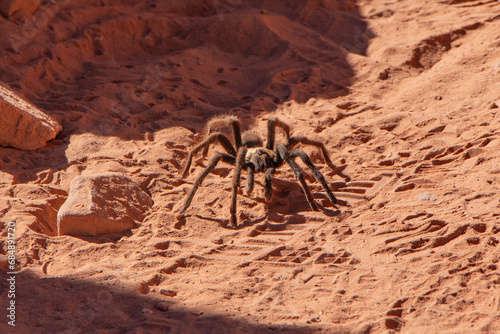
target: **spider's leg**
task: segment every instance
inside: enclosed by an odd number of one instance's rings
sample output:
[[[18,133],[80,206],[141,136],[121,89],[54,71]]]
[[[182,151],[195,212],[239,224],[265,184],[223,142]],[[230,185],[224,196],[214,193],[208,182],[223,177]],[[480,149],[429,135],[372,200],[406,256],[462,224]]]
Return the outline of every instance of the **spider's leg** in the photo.
[[[322,174],[312,162],[309,157],[304,151],[296,150],[292,150],[289,155],[293,158],[299,156],[302,160],[311,170],[316,180],[321,183],[331,202],[335,204],[337,203],[337,200],[331,191],[327,184],[323,175]]]
[[[229,155],[233,156],[233,160],[236,155],[236,151],[228,138],[223,134],[218,132],[212,134],[202,142],[194,147],[189,153],[186,164],[182,173],[182,179],[186,178],[189,174],[190,168],[194,155],[198,153],[202,149],[209,146],[214,141],[218,140],[222,146]]]
[[[337,166],[333,164],[325,147],[323,143],[319,141],[309,139],[309,138],[301,136],[302,137],[294,137],[289,138],[286,148],[289,150],[296,146],[296,145],[300,143],[317,147],[321,150],[322,155],[325,162],[333,171],[336,174],[342,177],[348,181],[350,180],[350,177],[342,173],[343,168]]]
[[[232,185],[232,200],[230,208],[231,220],[231,225],[236,227],[237,223],[236,215],[237,197],[237,190],[240,185],[241,171],[245,164],[245,159],[247,151],[247,147],[240,147],[236,160],[236,164],[235,171],[233,176]]]
[[[214,117],[207,123],[205,132],[209,136],[213,131],[218,130],[227,126],[230,125],[232,129],[235,146],[237,151],[242,144],[242,140],[240,122],[236,116],[226,115]],[[208,153],[208,145],[203,151],[203,155],[206,156]]]
[[[313,211],[319,211],[315,201],[302,173],[299,166],[291,159],[286,159],[287,162],[294,172],[296,178],[300,183],[302,187],[305,194],[307,200],[310,206]]]
[[[273,173],[275,172],[275,168],[270,167],[272,168],[267,169],[265,175],[265,198],[267,202],[271,201],[272,197],[272,182],[271,184]]]
[[[288,141],[290,137],[290,127],[285,123],[279,120],[278,118],[274,117],[270,117],[268,120],[267,130],[268,134],[266,144],[266,148],[270,150],[274,149],[276,133],[276,126],[280,127],[285,133],[286,139]]]
[[[232,165],[236,164],[235,163],[235,158],[228,154],[223,153],[219,153],[211,159],[209,164],[203,172],[197,178],[188,196],[187,197],[183,207],[180,212],[181,216],[185,212],[191,203],[196,191],[201,184],[204,179],[215,167],[221,160]]]
[[[249,194],[253,191],[254,187],[254,172],[251,166],[248,166],[247,168],[248,178],[247,176],[246,187],[246,193]]]
[[[290,154],[287,150],[283,145],[278,145],[277,150],[281,156],[288,164],[292,169],[294,173],[295,177],[300,183],[304,192],[306,198],[310,206],[313,211],[319,211],[319,210],[313,197],[308,185],[307,184],[300,168],[295,162]]]
[[[268,120],[267,129],[267,133],[266,148],[270,150],[274,150],[275,136],[276,118],[274,117],[270,117]]]
[[[287,124],[283,122],[277,118],[275,119],[276,125],[277,126],[279,127],[284,131],[286,139],[288,141],[290,137],[290,126]]]

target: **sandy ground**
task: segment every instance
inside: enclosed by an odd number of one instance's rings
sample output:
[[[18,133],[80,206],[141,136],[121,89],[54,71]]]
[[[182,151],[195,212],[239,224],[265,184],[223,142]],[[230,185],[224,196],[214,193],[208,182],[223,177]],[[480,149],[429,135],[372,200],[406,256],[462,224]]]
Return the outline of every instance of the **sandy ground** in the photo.
[[[5,314],[0,322],[1,333],[500,333],[500,157],[500,2],[492,0],[394,1],[303,1],[267,0],[197,1],[58,0],[45,2],[33,14],[17,13],[8,19],[1,17],[0,81],[62,123],[63,131],[45,148],[32,152],[0,147],[0,253],[7,254],[7,222],[16,221],[18,258],[21,270],[16,279],[16,328],[7,325]],[[322,210],[312,213],[291,170],[285,165],[275,173],[273,201],[264,202],[263,175],[258,173],[256,188],[252,195],[238,194],[238,228],[223,227],[229,216],[232,167],[221,164],[204,181],[180,225],[174,216],[207,159],[196,159],[189,177],[182,183],[179,178],[189,150],[202,138],[204,124],[216,114],[238,115],[244,128],[265,134],[267,118],[274,115],[290,125],[294,133],[324,142],[335,165],[345,165],[349,183],[331,171],[314,148],[304,147],[344,204],[336,210],[310,174],[306,177]],[[77,175],[123,172],[152,197],[154,206],[137,228],[123,234],[90,237],[50,236],[43,227],[54,222],[58,209],[67,198],[70,181]],[[6,313],[8,284],[3,278],[0,285],[2,315]]]

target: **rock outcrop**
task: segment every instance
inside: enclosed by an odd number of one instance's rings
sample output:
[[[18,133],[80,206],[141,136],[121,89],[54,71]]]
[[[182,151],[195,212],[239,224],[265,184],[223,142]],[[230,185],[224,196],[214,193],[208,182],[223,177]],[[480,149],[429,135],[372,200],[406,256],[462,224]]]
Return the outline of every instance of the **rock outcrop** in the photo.
[[[51,117],[47,115],[31,104],[20,98],[18,95],[4,87],[0,86],[0,146],[6,146],[26,150],[34,150],[46,146],[47,142],[55,138],[58,133],[62,130],[62,126]]]
[[[68,198],[59,210],[57,217],[58,235],[90,236],[107,233],[120,233],[136,226],[136,222],[141,222],[144,218],[146,213],[153,205],[152,198],[133,181],[127,177],[120,174],[107,173],[93,176],[79,176],[74,178],[71,183]]]

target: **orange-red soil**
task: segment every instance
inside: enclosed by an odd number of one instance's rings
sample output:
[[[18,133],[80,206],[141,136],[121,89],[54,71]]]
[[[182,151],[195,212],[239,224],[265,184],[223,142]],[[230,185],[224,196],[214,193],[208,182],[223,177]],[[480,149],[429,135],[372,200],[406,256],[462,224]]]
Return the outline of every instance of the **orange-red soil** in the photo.
[[[0,253],[7,254],[7,222],[16,221],[17,258],[21,269],[16,281],[16,328],[9,326],[4,314],[0,322],[1,333],[500,333],[500,157],[500,1],[402,1],[298,1],[270,0],[194,1],[58,0],[44,2],[33,14],[18,12],[0,22],[0,81],[62,124],[62,132],[44,148],[32,152],[0,147],[0,215],[2,234]],[[322,210],[312,213],[291,170],[285,165],[275,173],[273,201],[264,202],[263,175],[258,173],[253,194],[238,194],[239,228],[227,228],[233,167],[221,164],[202,184],[181,224],[175,219],[180,204],[208,160],[197,158],[185,183],[178,180],[190,148],[201,140],[205,123],[213,116],[228,113],[239,117],[244,128],[265,134],[267,117],[274,115],[290,125],[295,133],[325,142],[335,165],[345,164],[350,183],[331,172],[314,148],[305,147],[339,198],[348,204],[335,209],[308,171],[307,179]],[[47,231],[68,195],[70,181],[78,175],[93,175],[110,172],[126,174],[151,196],[155,204],[138,227],[125,233],[90,237],[55,236]],[[0,314],[6,313],[8,284],[4,278],[0,283]]]

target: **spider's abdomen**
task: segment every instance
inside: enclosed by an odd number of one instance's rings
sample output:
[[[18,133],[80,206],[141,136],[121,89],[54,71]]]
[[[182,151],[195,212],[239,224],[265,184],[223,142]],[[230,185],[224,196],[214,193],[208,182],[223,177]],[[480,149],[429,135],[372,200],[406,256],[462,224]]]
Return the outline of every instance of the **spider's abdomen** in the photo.
[[[248,148],[253,148],[262,147],[263,145],[263,141],[262,139],[257,132],[253,131],[246,131],[248,132],[244,132],[242,136],[242,140],[243,146],[250,147]]]

